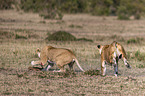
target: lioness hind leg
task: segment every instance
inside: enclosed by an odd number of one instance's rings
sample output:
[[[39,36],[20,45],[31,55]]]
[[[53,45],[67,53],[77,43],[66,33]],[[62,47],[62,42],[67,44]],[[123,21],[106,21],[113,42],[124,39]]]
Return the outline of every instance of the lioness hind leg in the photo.
[[[72,69],[73,71],[73,66],[75,61],[73,61],[68,64],[68,65],[71,71]]]
[[[127,68],[131,68],[131,67],[126,58],[125,57],[123,58],[124,64],[125,64]]]
[[[114,70],[114,74],[117,78],[118,72],[118,58],[113,58],[113,62]]]
[[[118,72],[118,63],[116,64],[114,64],[114,74],[117,78]]]
[[[53,72],[65,72],[64,67],[65,66],[59,66],[58,64],[58,66],[60,70],[56,71],[55,69]]]
[[[104,77],[106,73],[106,68],[105,61],[102,61],[101,68],[101,73]]]

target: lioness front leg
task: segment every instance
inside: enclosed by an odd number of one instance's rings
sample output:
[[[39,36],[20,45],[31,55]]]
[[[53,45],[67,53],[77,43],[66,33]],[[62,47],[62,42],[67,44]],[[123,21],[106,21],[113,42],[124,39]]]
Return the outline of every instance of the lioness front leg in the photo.
[[[118,72],[118,64],[114,64],[114,74],[117,78]]]
[[[46,67],[41,70],[42,71],[48,71],[52,66],[48,64]]]
[[[47,63],[48,61],[48,65],[43,69],[41,70],[43,71],[47,71],[52,67],[54,66],[54,62],[52,62],[48,60]]]
[[[41,64],[42,69],[44,65],[44,63],[43,65],[41,61],[31,61],[31,65],[33,65],[33,66],[37,64]]]
[[[37,64],[41,64],[41,61],[31,61],[31,65],[33,65],[33,66]]]

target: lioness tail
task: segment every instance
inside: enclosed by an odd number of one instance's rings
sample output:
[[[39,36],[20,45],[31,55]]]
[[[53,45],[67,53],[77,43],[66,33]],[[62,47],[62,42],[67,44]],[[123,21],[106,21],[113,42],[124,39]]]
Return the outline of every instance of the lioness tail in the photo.
[[[84,72],[85,72],[80,65],[77,59],[74,59],[78,67]]]

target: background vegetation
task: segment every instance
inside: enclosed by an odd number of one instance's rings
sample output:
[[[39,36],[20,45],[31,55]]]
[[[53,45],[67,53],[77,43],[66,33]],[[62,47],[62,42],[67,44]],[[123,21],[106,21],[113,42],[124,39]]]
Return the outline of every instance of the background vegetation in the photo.
[[[7,9],[11,8],[11,5],[14,4],[20,7],[16,7],[25,11],[26,12],[32,11],[33,12],[37,12],[42,16],[45,18],[54,19],[62,19],[63,15],[63,13],[88,13],[93,15],[102,16],[106,16],[113,15],[118,16],[118,19],[128,20],[132,15],[134,18],[135,19],[139,19],[144,15],[145,11],[145,0],[20,0],[22,1],[16,0],[0,0],[0,9]]]

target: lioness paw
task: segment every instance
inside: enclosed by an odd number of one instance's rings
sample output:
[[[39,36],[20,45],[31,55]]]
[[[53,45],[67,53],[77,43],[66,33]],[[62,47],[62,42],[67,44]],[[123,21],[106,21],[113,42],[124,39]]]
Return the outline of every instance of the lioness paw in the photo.
[[[33,60],[32,62],[31,60],[31,65],[35,65]]]
[[[116,78],[117,76],[117,74],[113,74],[115,75]]]

